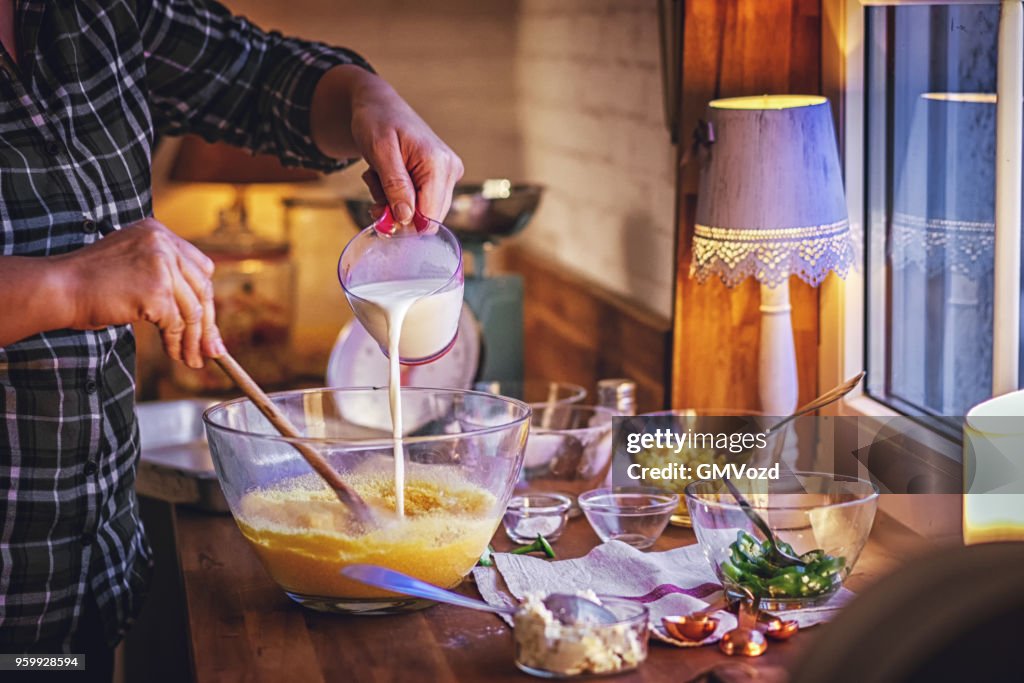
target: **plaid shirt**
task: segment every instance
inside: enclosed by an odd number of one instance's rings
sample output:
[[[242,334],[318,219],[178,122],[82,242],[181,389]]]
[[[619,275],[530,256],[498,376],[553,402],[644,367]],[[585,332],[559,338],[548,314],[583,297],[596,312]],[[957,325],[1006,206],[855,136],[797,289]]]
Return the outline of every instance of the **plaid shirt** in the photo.
[[[208,0],[17,1],[18,66],[3,52],[0,76],[0,255],[44,256],[71,252],[151,215],[150,159],[155,133],[190,133],[279,156],[284,162],[331,171],[344,165],[318,152],[309,132],[309,108],[317,81],[327,69],[340,64],[368,65],[352,52],[266,33]],[[67,652],[87,592],[96,599],[109,643],[115,644],[140,605],[151,561],[138,516],[134,485],[139,435],[133,409],[134,338],[128,325],[93,331],[56,330],[25,339],[0,350],[0,651],[21,651],[40,641],[62,641]],[[18,315],[5,304],[0,291],[0,315]]]

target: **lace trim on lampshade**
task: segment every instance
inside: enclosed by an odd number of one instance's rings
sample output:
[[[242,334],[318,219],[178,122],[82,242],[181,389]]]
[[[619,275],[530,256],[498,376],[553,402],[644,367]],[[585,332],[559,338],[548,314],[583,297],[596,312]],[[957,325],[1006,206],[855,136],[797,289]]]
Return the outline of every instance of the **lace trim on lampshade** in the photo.
[[[847,219],[819,226],[771,229],[720,228],[696,224],[693,240],[693,255],[690,274],[702,284],[712,275],[718,276],[726,286],[733,287],[748,277],[753,277],[761,283],[773,287],[785,282],[790,275],[796,275],[812,286],[818,286],[832,270],[844,278],[854,261],[854,251]]]
[[[980,279],[990,275],[994,267],[995,227],[994,222],[931,219],[894,211],[889,246],[889,255],[892,266],[899,270],[911,265],[924,270],[929,276],[945,272],[955,272],[974,279]]]

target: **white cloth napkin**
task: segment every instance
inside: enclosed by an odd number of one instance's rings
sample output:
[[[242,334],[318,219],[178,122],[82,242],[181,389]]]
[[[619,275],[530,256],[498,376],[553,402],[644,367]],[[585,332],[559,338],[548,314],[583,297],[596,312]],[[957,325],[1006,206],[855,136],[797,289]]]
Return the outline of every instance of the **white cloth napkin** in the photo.
[[[714,614],[720,621],[716,631],[702,642],[679,641],[668,636],[661,624],[662,617],[688,614],[702,609],[720,597],[722,589],[699,546],[695,544],[663,552],[642,552],[620,541],[610,541],[596,547],[584,557],[568,560],[550,561],[537,557],[499,553],[492,555],[496,567],[476,567],[472,573],[484,601],[495,606],[514,606],[528,593],[541,591],[568,593],[590,589],[600,595],[618,596],[637,600],[649,607],[652,636],[680,647],[693,647],[717,642],[722,634],[736,626],[736,618],[725,610]],[[827,621],[855,595],[851,591],[841,589],[827,604],[818,607],[786,612],[786,618],[796,620],[802,629]],[[503,615],[503,619],[511,625],[511,619]]]

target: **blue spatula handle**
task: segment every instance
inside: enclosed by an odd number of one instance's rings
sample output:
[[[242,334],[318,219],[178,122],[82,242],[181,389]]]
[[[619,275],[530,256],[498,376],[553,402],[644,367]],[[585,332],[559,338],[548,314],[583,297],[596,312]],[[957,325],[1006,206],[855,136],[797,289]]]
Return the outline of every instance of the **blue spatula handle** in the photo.
[[[446,603],[477,610],[498,613],[513,614],[514,609],[495,607],[486,603],[436,586],[396,571],[374,565],[362,564],[355,564],[342,568],[341,573],[346,577],[375,587],[406,595]]]

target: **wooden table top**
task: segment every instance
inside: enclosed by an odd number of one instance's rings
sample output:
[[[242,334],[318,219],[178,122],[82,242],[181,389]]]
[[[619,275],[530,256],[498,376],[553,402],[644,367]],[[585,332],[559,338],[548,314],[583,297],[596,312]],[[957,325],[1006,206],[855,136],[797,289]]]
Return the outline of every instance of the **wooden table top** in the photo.
[[[318,613],[298,606],[271,580],[229,516],[213,516],[178,507],[175,521],[177,546],[187,604],[193,670],[197,681],[379,682],[421,680],[442,683],[453,681],[531,681],[514,666],[512,632],[496,616],[441,604],[422,611],[393,616],[347,616]],[[618,682],[688,681],[710,667],[740,659],[725,657],[714,647],[679,649],[652,640],[648,660],[635,672],[613,678]],[[846,585],[856,592],[906,558],[908,543],[902,532],[882,532],[878,521],[871,538]],[[764,656],[744,662],[759,667],[790,665],[826,625],[804,631],[788,642],[772,643]],[[599,542],[585,520],[577,517],[554,546],[561,559],[582,556]],[[692,531],[670,526],[652,550],[664,550],[696,542]],[[501,529],[494,540],[498,551],[512,547]],[[464,582],[460,590],[478,598],[473,582]]]

